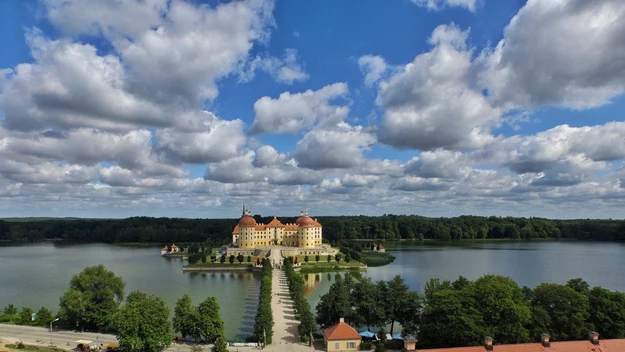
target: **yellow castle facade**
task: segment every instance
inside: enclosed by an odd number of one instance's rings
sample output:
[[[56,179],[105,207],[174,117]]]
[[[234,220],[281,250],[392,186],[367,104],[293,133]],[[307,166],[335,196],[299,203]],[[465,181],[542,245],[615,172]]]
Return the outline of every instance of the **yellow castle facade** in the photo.
[[[252,216],[249,210],[244,207],[242,216],[232,233],[232,243],[242,249],[251,249],[273,245],[302,248],[313,248],[321,246],[322,242],[322,226],[317,220],[309,217],[307,212],[302,212],[294,224],[283,224],[275,217],[267,224],[258,224]]]

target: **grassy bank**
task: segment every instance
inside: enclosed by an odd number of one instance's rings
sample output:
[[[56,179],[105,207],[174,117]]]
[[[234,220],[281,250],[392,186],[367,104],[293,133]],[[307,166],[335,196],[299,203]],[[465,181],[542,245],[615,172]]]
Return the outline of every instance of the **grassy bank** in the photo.
[[[350,262],[349,264],[332,264],[322,263],[311,265],[302,265],[299,269],[299,273],[303,274],[316,273],[328,272],[343,271],[355,271],[366,270],[366,266],[361,263],[354,263]]]
[[[372,251],[364,251],[360,253],[361,259],[367,266],[375,267],[379,266],[383,266],[389,264],[395,260],[395,256],[389,253],[384,253]]]

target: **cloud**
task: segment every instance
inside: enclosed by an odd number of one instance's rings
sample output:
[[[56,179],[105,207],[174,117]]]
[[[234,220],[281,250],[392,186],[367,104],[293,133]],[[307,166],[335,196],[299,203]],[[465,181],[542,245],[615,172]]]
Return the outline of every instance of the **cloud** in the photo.
[[[416,176],[423,178],[437,178],[454,180],[462,177],[468,173],[471,169],[470,162],[465,155],[457,151],[448,151],[439,149],[439,150],[425,152],[421,153],[419,157],[412,158],[405,166],[405,174]]]
[[[448,7],[464,7],[470,11],[474,13],[479,3],[479,0],[411,0],[414,4],[421,7],[425,7],[430,10],[438,11]]]
[[[254,160],[253,161],[253,165],[256,167],[260,167],[273,166],[277,165],[281,163],[286,159],[286,155],[277,153],[276,149],[271,146],[267,145],[263,145],[256,151]]]
[[[393,190],[396,190],[412,192],[419,191],[444,191],[448,190],[452,186],[448,183],[437,179],[429,179],[417,177],[408,176],[398,180],[389,187]]]
[[[387,70],[387,65],[385,60],[380,56],[365,55],[360,57],[358,61],[358,64],[362,73],[365,74],[365,85],[369,87],[380,80],[384,74]]]
[[[170,117],[155,105],[147,101],[135,97],[123,89],[126,79],[126,74],[122,64],[118,57],[112,55],[98,56],[94,46],[74,43],[64,39],[52,41],[42,37],[40,33],[35,31],[27,37],[35,63],[18,65],[13,73],[8,76],[1,86],[0,107],[6,117],[3,123],[7,128],[21,130],[38,130],[49,128],[91,127],[109,130],[127,130],[138,124],[154,126],[162,126],[171,124]]]
[[[255,42],[265,40],[273,23],[271,12],[273,8],[273,2],[256,0],[242,1],[221,4],[214,8],[197,5],[178,0],[174,0],[170,5],[166,18],[156,30],[147,30],[137,39],[120,39],[114,42],[115,47],[125,62],[131,69],[129,77],[129,89],[137,95],[153,101],[163,101],[184,106],[193,106],[201,103],[207,99],[214,99],[218,93],[216,81],[237,70],[240,64],[245,61],[251,48]]]
[[[239,80],[243,82],[247,82],[253,79],[257,70],[261,70],[269,74],[278,82],[287,84],[291,84],[297,81],[305,81],[310,77],[305,71],[301,64],[298,62],[297,51],[296,49],[285,49],[284,59],[280,59],[275,57],[267,56],[265,57],[257,56],[248,63],[246,65],[246,69],[242,70],[239,76]]]
[[[483,160],[506,167],[519,174],[528,173],[537,173],[545,171],[557,163],[565,160],[570,156],[578,156],[596,162],[605,162],[625,159],[625,122],[610,122],[603,125],[576,127],[571,127],[567,125],[561,125],[534,135],[525,136],[519,135],[500,140],[489,145],[481,151],[475,152]]]
[[[485,67],[480,76],[482,85],[488,89],[489,99],[506,108],[518,107],[528,109],[551,105],[576,109],[587,109],[605,104],[625,91],[625,76],[619,73],[625,72],[625,51],[622,44],[625,40],[625,2],[604,0],[600,1],[553,1],[529,0],[519,11],[504,30],[504,37],[493,50],[483,52],[478,61]]]
[[[354,167],[360,164],[364,160],[362,152],[375,142],[375,137],[363,129],[362,126],[351,126],[343,122],[336,130],[313,130],[307,133],[296,145],[294,154],[299,166],[314,169],[347,168]]]
[[[430,150],[443,147],[448,149],[477,148],[484,145],[493,139],[490,133],[493,127],[499,124],[502,111],[491,106],[486,97],[471,87],[470,78],[472,52],[466,45],[468,31],[462,32],[455,26],[442,25],[434,29],[429,41],[435,47],[429,52],[420,54],[400,72],[381,82],[377,102],[379,106],[385,109],[378,135],[380,142],[401,149],[411,149]]]
[[[348,91],[347,85],[343,83],[336,83],[324,87],[316,91],[308,90],[302,93],[296,93],[284,92],[276,99],[265,96],[256,101],[254,105],[255,119],[249,131],[250,134],[277,133],[295,133],[313,127],[316,123],[325,126],[333,126],[344,120],[349,112],[349,107],[342,105],[332,105],[333,101],[346,95]]]
[[[114,39],[123,36],[129,36],[135,38],[147,29],[160,24],[167,7],[167,0],[122,0],[110,1],[88,0],[43,0],[46,10],[48,19],[65,34],[74,35],[85,34],[96,35],[100,34],[110,39]]]
[[[246,138],[243,132],[243,124],[242,120],[227,121],[219,119],[210,112],[204,111],[205,119],[202,125],[202,128],[194,131],[187,131],[168,128],[156,131],[156,136],[157,140],[156,147],[166,152],[174,160],[192,164],[198,164],[221,161],[238,155],[241,149],[246,142]]]

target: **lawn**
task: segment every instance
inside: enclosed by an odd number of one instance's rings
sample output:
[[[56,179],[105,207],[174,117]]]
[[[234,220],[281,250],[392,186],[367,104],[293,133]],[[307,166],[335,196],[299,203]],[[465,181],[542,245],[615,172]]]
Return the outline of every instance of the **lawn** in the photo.
[[[18,348],[16,345],[12,344],[8,344],[4,346],[10,351],[27,351],[48,352],[56,352],[61,351],[63,350],[55,349],[43,348],[28,346],[26,346],[22,348]]]

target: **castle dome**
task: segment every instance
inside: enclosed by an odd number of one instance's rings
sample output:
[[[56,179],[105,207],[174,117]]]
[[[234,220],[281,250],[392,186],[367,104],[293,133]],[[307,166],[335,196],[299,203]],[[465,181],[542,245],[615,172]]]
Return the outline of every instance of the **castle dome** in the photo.
[[[301,227],[311,227],[315,225],[315,221],[311,218],[308,216],[301,216],[296,220],[296,224],[300,226]]]
[[[244,215],[240,220],[238,224],[238,226],[242,228],[245,227],[255,227],[256,225],[255,219],[252,216],[248,215]]]

